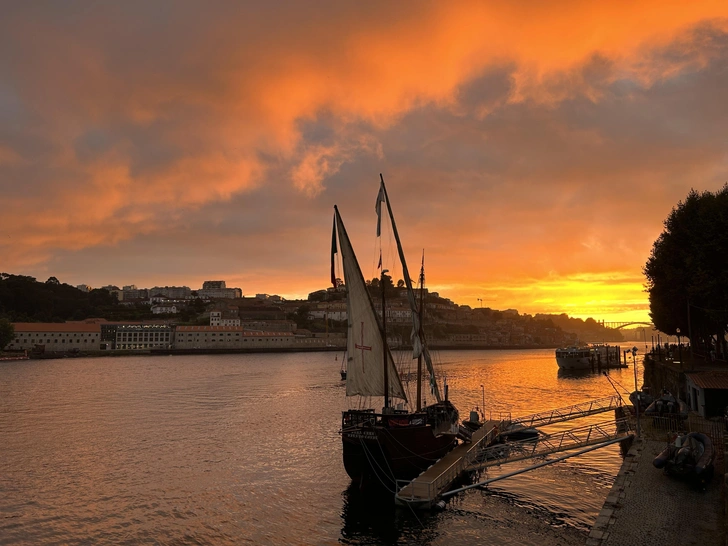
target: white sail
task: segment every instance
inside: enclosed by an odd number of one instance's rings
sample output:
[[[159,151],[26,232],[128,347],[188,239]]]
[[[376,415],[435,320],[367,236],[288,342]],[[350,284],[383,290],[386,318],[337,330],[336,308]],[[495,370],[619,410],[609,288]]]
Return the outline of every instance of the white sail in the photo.
[[[389,396],[405,400],[407,398],[389,350],[382,339],[382,331],[369,293],[345,228],[338,211],[335,206],[335,217],[347,296],[347,314],[348,318],[346,396],[384,396],[385,388],[383,359],[386,352]]]

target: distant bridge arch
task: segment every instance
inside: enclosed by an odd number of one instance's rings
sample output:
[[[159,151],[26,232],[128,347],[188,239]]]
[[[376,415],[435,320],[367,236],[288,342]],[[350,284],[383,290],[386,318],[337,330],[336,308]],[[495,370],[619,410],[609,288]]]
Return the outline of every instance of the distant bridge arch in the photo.
[[[638,321],[628,322],[608,322],[602,321],[601,323],[605,328],[616,329],[621,329],[629,326],[636,325],[642,325],[651,327],[653,329],[655,328],[653,323],[647,322],[642,322]]]

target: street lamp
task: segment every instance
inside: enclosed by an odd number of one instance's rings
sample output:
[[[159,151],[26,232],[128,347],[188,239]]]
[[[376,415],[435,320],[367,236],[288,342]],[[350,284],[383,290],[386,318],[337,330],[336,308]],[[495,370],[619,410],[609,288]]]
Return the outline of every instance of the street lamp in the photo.
[[[480,307],[482,310],[482,300],[483,302],[482,298],[477,298],[477,301],[481,302],[480,303]]]
[[[485,412],[484,393],[484,385],[482,384],[479,386],[481,387],[482,395],[482,407],[483,417],[483,421],[485,421]]]
[[[638,389],[638,385],[636,363],[636,355],[638,351],[637,347],[635,346],[631,349],[633,360],[634,379],[635,385],[635,394],[636,402],[635,406],[636,412],[637,434],[638,439],[640,436],[640,417],[639,408],[641,400],[641,395]]]

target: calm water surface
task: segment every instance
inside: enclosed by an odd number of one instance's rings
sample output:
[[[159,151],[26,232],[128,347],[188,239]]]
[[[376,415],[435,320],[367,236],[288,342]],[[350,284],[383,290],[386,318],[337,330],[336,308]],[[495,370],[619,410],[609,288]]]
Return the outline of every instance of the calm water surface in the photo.
[[[472,490],[456,496],[440,514],[415,514],[391,507],[391,502],[368,503],[351,485],[341,463],[340,412],[347,407],[335,353],[305,353],[72,359],[0,363],[0,543],[5,544],[444,544],[480,544],[486,538],[506,544],[522,544],[517,533],[487,516],[498,502],[547,519],[552,525],[588,529],[601,507],[621,463],[618,447],[610,447],[493,484],[489,491]],[[610,395],[614,392],[607,380],[595,374],[561,376],[551,350],[526,351],[449,351],[440,353],[441,368],[450,383],[450,397],[464,416],[483,399],[480,384],[484,385],[487,411],[509,411],[516,416]],[[627,388],[634,385],[633,369],[612,371],[610,375]],[[489,471],[488,477],[514,469],[510,466]],[[600,422],[611,415],[589,418]]]

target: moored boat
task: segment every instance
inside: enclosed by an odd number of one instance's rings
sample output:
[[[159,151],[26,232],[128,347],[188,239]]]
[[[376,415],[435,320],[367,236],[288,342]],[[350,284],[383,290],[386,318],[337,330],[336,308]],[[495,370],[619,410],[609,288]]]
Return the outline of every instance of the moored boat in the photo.
[[[688,418],[688,413],[687,405],[681,400],[675,397],[667,390],[663,389],[661,395],[653,400],[645,410],[644,415],[654,417],[669,417],[683,420]]]
[[[643,386],[642,390],[638,391],[634,391],[629,394],[629,399],[633,406],[637,408],[638,407],[639,411],[644,413],[654,400],[653,401],[653,397],[649,391],[649,387]]]
[[[653,466],[659,469],[664,469],[666,473],[678,476],[694,479],[703,484],[709,482],[713,475],[715,453],[711,439],[703,433],[691,432],[692,433],[677,436],[667,446],[653,461]]]
[[[413,319],[413,334],[414,358],[418,358],[417,399],[411,408],[387,342],[385,303],[385,294],[383,289],[381,321],[375,308],[338,209],[335,207],[332,253],[332,282],[336,285],[334,270],[334,256],[340,249],[346,292],[348,329],[346,371],[346,394],[349,399],[356,397],[359,408],[343,411],[341,430],[344,468],[352,480],[381,482],[390,487],[399,479],[412,479],[456,446],[459,427],[457,410],[447,398],[447,386],[441,395],[422,327],[423,301],[418,307],[384,183],[382,177],[376,208],[381,220],[381,204],[385,202],[395,238]],[[437,401],[423,408],[421,394],[423,360],[430,375],[429,384]],[[383,400],[381,411],[376,411],[374,400]],[[386,270],[381,269],[383,287]],[[424,268],[419,279],[424,283]]]

